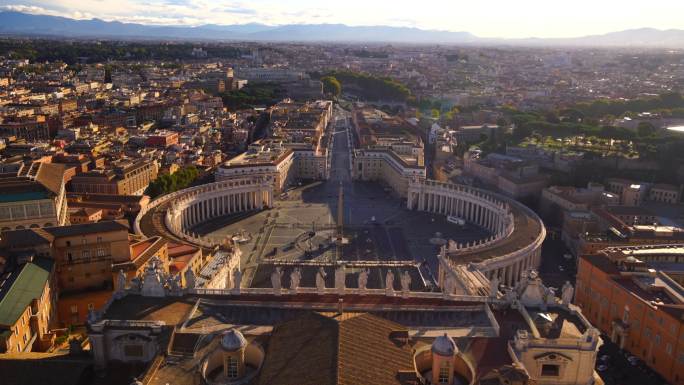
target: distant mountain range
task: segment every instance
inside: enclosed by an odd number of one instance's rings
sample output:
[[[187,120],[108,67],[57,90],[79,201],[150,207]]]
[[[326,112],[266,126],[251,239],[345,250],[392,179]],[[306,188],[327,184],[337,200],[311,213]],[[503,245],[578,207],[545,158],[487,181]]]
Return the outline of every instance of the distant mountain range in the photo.
[[[540,38],[518,39],[503,39],[481,38],[467,32],[452,32],[403,27],[375,26],[348,26],[341,24],[306,24],[271,26],[255,23],[235,25],[220,25],[210,24],[193,27],[185,26],[158,26],[105,21],[97,19],[81,20],[52,16],[7,11],[0,13],[0,35],[11,35],[56,37],[167,40],[173,39],[194,40],[282,41],[317,42],[361,42],[423,44],[428,43],[485,45],[564,46],[578,46],[661,47],[684,48],[684,30],[661,30],[649,28],[630,30],[599,35],[571,38],[544,39]]]

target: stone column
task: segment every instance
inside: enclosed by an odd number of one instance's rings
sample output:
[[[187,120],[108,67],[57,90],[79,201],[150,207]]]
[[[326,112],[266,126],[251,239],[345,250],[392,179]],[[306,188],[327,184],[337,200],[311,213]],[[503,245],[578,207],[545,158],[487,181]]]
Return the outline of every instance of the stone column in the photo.
[[[104,335],[100,333],[89,333],[89,338],[93,355],[95,366],[95,370],[101,370],[105,369],[107,365],[106,350],[104,338]]]

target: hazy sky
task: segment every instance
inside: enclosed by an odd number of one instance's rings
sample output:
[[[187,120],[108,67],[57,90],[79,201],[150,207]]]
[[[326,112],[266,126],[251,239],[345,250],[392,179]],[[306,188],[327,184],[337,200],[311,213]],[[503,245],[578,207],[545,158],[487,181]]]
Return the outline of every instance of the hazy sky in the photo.
[[[265,0],[236,1],[227,0],[0,0],[0,9],[9,9],[33,13],[57,15],[78,18],[97,18],[147,24],[230,24],[256,22],[267,24],[314,23],[342,23],[350,25],[383,25],[404,26],[455,31],[467,31],[482,37],[570,37],[645,27],[684,29],[684,0],[421,0],[417,1],[395,0]]]

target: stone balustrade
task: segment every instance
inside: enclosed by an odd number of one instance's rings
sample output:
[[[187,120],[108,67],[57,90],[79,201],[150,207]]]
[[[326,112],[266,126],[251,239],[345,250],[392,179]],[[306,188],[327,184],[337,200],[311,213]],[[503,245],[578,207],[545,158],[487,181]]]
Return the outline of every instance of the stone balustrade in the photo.
[[[194,295],[212,295],[221,296],[238,294],[246,297],[250,295],[271,295],[275,294],[283,296],[292,295],[311,294],[343,296],[346,295],[368,295],[396,297],[425,298],[441,299],[456,302],[486,303],[497,302],[501,302],[494,298],[483,296],[448,294],[440,292],[432,292],[412,291],[404,293],[398,288],[390,293],[384,289],[370,289],[344,288],[342,292],[337,288],[333,287],[327,287],[322,291],[315,287],[300,287],[295,290],[288,289],[283,287],[276,293],[273,288],[253,288],[227,289],[208,289],[202,288],[188,289],[186,293]],[[382,305],[373,305],[375,309],[382,310]],[[471,305],[463,305],[467,307]]]

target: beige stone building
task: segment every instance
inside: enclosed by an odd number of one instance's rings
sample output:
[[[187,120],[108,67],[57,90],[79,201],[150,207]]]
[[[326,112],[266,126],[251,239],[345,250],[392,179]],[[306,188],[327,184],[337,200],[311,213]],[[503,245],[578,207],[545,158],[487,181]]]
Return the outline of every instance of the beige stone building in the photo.
[[[365,181],[380,181],[386,184],[396,193],[402,197],[406,197],[408,192],[408,186],[410,181],[415,178],[426,178],[426,173],[425,168],[420,157],[407,156],[402,156],[391,149],[364,149],[354,151],[352,170],[352,178]]]
[[[4,231],[15,229],[34,228],[64,225],[68,222],[68,213],[64,182],[65,166],[60,164],[40,163],[34,163],[29,166],[21,166],[18,172],[9,176],[0,176],[0,224],[0,228]]]
[[[129,279],[136,276],[147,261],[154,256],[158,257],[168,271],[168,253],[166,249],[166,241],[158,237],[137,241],[130,240],[128,225],[122,221],[104,221],[102,222],[36,229],[17,230],[4,232],[0,244],[0,249],[7,253],[14,254],[30,253],[40,257],[54,260],[55,283],[59,293],[59,300],[57,304],[57,321],[63,325],[84,323],[89,310],[96,310],[102,307],[116,287],[118,270],[123,270]]]
[[[158,170],[158,165],[156,161],[152,161],[145,159],[139,159],[135,160],[124,160],[113,163],[107,169],[97,169],[76,175],[71,179],[70,186],[70,191],[77,193],[102,194],[129,195],[142,195],[149,184],[157,178]]]

